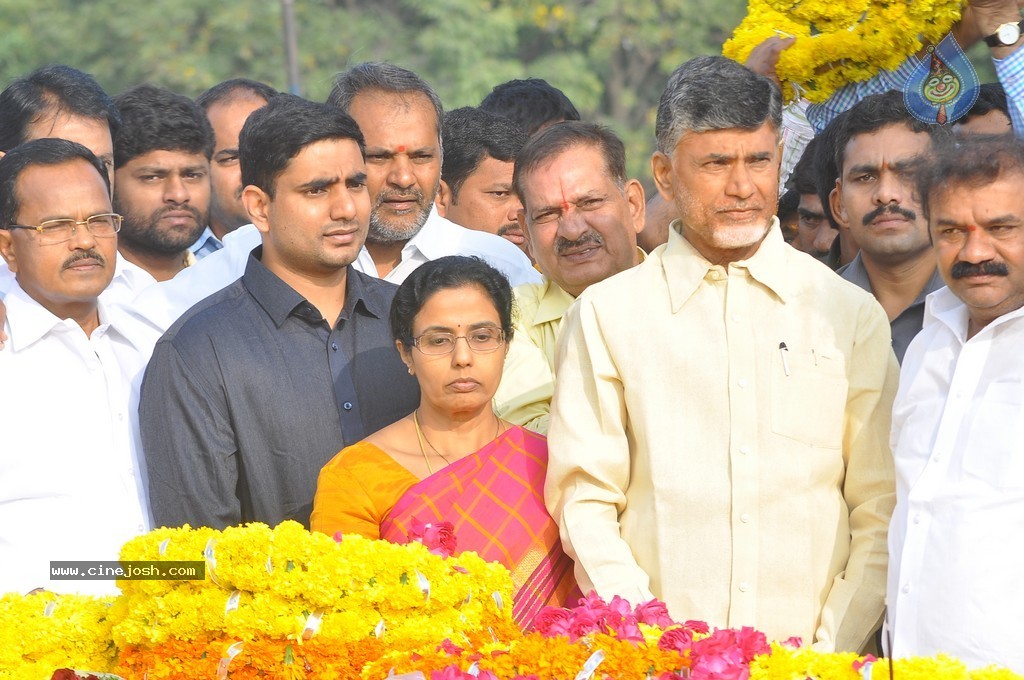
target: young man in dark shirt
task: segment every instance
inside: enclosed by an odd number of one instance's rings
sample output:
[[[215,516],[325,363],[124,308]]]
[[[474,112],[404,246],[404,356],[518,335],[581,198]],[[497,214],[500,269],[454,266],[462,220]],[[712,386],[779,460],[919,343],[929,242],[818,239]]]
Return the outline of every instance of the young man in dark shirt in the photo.
[[[239,146],[245,206],[262,236],[263,245],[252,252],[243,278],[198,304],[176,322],[158,343],[143,384],[140,412],[155,524],[223,527],[253,520],[274,525],[289,518],[308,524],[318,471],[340,449],[412,412],[419,400],[417,382],[407,374],[388,331],[387,315],[396,286],[356,272],[352,266],[368,230],[370,200],[366,185],[363,136],[354,121],[339,109],[284,94],[253,114],[242,129]]]

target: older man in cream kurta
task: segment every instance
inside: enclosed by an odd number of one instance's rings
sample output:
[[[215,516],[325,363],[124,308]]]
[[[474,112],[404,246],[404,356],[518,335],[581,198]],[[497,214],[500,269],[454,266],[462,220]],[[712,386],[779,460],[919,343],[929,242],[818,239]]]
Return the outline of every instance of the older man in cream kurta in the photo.
[[[820,649],[862,649],[881,620],[886,576],[886,529],[894,501],[893,465],[887,439],[898,372],[885,314],[871,296],[785,243],[771,211],[777,186],[777,122],[768,121],[721,131],[684,133],[654,168],[663,195],[685,189],[690,203],[675,201],[692,221],[673,221],[668,243],[635,268],[586,289],[566,316],[558,348],[546,497],[583,590],[640,601],[659,596],[676,619],[703,619],[715,626],[755,626],[776,640],[796,636]],[[753,76],[719,58],[702,58],[696,67],[710,83],[723,82],[722,90],[740,91]],[[744,248],[714,247],[712,235],[723,228],[751,235]],[[700,93],[710,86],[700,81],[692,88]]]

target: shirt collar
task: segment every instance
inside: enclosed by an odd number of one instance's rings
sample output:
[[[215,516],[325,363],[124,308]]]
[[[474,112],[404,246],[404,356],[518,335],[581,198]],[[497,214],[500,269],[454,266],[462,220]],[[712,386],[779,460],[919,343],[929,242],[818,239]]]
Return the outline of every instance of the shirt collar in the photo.
[[[966,305],[947,287],[942,287],[927,296],[926,300],[923,326],[926,327],[932,323],[941,323],[949,328],[956,338],[962,343],[967,342],[967,334],[969,319],[969,311]],[[1024,306],[996,318],[974,336],[976,338],[1009,321],[1024,316]]]
[[[533,324],[537,325],[560,320],[576,299],[545,276],[543,280],[543,291],[540,297],[537,310],[533,318]],[[644,262],[647,257],[647,253],[637,246],[638,264]]]
[[[678,312],[701,284],[710,269],[723,267],[711,263],[698,252],[681,233],[679,220],[674,220],[670,226],[668,242],[662,254],[662,260],[668,285],[673,313]],[[769,230],[756,251],[747,259],[729,263],[728,268],[746,269],[752,278],[769,289],[784,303],[793,294],[788,263],[794,251],[783,239],[778,220],[774,216]]]
[[[463,228],[438,215],[436,205],[432,204],[427,220],[418,232],[404,246],[401,255],[402,262],[408,259],[418,251],[428,262],[450,254],[450,246],[445,245],[453,240],[457,235],[452,232],[452,228],[459,229]]]
[[[858,252],[852,261],[838,272],[843,278],[868,292],[873,293],[872,287],[866,269],[863,264],[862,254]],[[929,294],[944,287],[945,283],[937,267],[936,268],[926,285],[910,306],[924,303]]]
[[[245,287],[267,313],[278,328],[282,326],[288,317],[298,310],[307,310],[311,307],[305,298],[267,268],[260,260],[263,246],[259,246],[250,253],[242,281]],[[346,278],[346,300],[340,318],[349,319],[355,310],[383,319],[389,311],[389,301],[379,288],[371,285],[370,278],[355,270],[352,266],[348,266]]]
[[[5,299],[10,335],[11,350],[16,352],[24,350],[44,338],[58,327],[65,327],[71,329],[80,328],[75,320],[59,318],[35,300],[16,282]],[[106,305],[98,299],[97,304],[99,324],[93,334],[103,334],[113,330],[137,349],[141,349],[147,345],[146,329],[153,329],[150,325],[129,315],[118,307]],[[148,331],[152,334],[156,329]]]

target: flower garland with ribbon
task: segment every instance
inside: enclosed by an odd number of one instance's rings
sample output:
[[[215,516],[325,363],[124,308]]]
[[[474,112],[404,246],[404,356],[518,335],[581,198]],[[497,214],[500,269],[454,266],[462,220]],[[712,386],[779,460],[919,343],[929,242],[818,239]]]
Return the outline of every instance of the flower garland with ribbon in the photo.
[[[961,16],[963,0],[799,0],[749,0],[747,15],[722,48],[725,56],[744,63],[754,48],[772,36],[796,37],[794,44],[781,52],[775,71],[783,85],[786,101],[801,95],[813,103],[825,102],[837,89],[847,84],[867,80],[882,70],[894,70],[909,56],[920,50],[925,42],[937,43]]]

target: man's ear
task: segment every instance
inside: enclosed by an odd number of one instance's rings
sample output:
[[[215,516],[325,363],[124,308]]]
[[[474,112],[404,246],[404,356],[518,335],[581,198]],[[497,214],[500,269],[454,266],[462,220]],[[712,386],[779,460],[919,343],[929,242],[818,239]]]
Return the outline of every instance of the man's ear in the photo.
[[[643,230],[646,219],[646,197],[642,186],[639,181],[635,179],[631,179],[626,183],[624,192],[629,208],[632,221],[633,230],[638,234]]]
[[[272,201],[271,197],[264,191],[255,185],[248,185],[242,190],[241,200],[253,223],[260,232],[265,234],[269,232],[269,208]]]
[[[842,180],[837,178],[835,188],[829,193],[829,203],[832,214],[835,221],[841,228],[849,228],[849,220],[842,197]]]
[[[439,183],[438,191],[435,199],[438,215],[446,218],[449,208],[453,201],[452,191],[446,182],[442,179]]]
[[[17,272],[17,259],[14,251],[13,238],[13,233],[9,230],[0,230],[0,254],[7,263],[10,270],[13,274]]]
[[[667,155],[660,151],[656,151],[652,156],[651,162],[652,166],[652,173],[656,187],[659,193],[665,201],[670,203],[674,202],[674,196],[672,190],[672,177],[673,173],[671,160]]]
[[[517,221],[526,243],[527,251],[534,262],[538,262],[537,254],[534,247],[534,242],[527,224],[524,207],[517,212]]]

